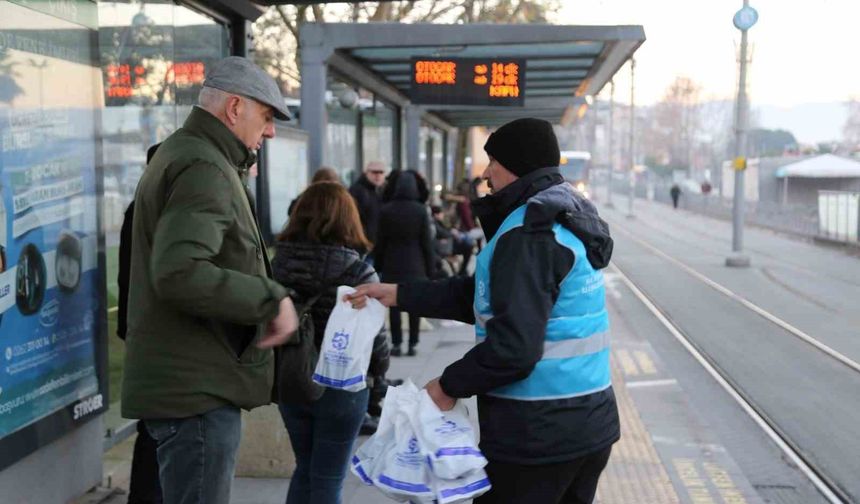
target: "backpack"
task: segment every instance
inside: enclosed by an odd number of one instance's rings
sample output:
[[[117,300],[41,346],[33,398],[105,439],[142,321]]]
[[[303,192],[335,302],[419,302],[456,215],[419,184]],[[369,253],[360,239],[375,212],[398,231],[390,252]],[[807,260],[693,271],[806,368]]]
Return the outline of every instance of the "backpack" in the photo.
[[[311,311],[313,306],[332,284],[327,282],[318,293],[296,308],[298,323],[296,334],[289,342],[279,347],[276,351],[276,358],[277,366],[276,370],[277,400],[282,403],[305,403],[317,401],[322,395],[326,387],[313,381],[312,377],[319,359],[319,351],[315,344],[315,326]],[[364,265],[361,261],[357,261],[340,276],[342,277],[353,274]]]
[[[278,400],[282,403],[304,403],[313,402],[319,399],[325,391],[325,387],[314,382],[312,378],[319,356],[319,352],[315,345],[315,329],[311,309],[323,294],[320,292],[296,308],[299,323],[295,336],[286,344],[278,348],[278,367],[276,375],[278,386]]]

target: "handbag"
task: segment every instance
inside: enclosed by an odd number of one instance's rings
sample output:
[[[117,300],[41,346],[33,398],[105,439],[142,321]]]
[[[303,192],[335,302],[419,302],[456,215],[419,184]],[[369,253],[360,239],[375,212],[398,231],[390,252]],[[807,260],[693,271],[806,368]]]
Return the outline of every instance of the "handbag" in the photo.
[[[323,296],[322,291],[309,299],[303,304],[297,307],[298,326],[296,336],[288,343],[278,348],[278,366],[277,373],[279,402],[286,403],[302,403],[313,402],[319,399],[325,391],[325,387],[314,382],[312,378],[319,356],[319,351],[315,345],[315,331],[311,308]]]

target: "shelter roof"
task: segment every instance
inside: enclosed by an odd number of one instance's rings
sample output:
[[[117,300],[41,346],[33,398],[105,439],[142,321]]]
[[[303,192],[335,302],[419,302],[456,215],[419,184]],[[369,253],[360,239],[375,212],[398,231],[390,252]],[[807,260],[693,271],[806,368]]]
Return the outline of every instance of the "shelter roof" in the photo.
[[[540,117],[558,124],[580,106],[590,104],[592,96],[598,93],[645,40],[643,26],[585,26],[521,24],[460,24],[456,25],[379,23],[341,24],[304,24],[300,36],[304,46],[329,46],[337,56],[329,59],[329,66],[353,76],[355,68],[363,68],[404,99],[408,99],[412,78],[411,58],[517,58],[525,61],[525,98],[523,107],[502,107],[467,105],[425,105],[426,109],[453,126],[499,125],[512,119],[525,116]]]
[[[860,178],[860,162],[831,154],[824,154],[783,166],[778,169],[775,174],[778,178],[790,177],[805,178]]]

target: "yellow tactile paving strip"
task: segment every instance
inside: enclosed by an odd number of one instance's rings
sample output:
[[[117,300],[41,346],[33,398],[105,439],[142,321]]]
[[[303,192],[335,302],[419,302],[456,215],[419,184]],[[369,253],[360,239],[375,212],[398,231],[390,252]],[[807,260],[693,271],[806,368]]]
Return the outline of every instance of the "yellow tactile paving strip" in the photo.
[[[621,422],[622,436],[619,442],[614,445],[609,463],[601,478],[596,501],[600,504],[669,504],[678,503],[679,499],[672,485],[669,477],[655,450],[650,437],[638,413],[628,392],[618,363],[613,359],[612,371],[614,388],[618,405]]]

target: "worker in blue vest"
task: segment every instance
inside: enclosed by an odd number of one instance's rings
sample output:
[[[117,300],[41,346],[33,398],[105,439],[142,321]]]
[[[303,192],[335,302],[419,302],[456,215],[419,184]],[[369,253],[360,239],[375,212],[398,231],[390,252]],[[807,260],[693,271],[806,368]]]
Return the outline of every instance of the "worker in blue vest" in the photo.
[[[488,241],[478,258],[474,277],[454,277],[447,280],[361,286],[348,299],[359,309],[369,296],[421,316],[459,320],[475,324],[477,344],[459,360],[448,366],[441,376],[425,386],[440,409],[451,409],[457,399],[477,395],[481,438],[479,446],[489,461],[486,469],[493,489],[474,501],[478,504],[515,503],[543,504],[592,503],[600,475],[609,458],[611,447],[620,437],[618,413],[610,378],[609,322],[605,304],[604,280],[601,271],[609,262],[613,245],[606,223],[600,219],[593,205],[564,181],[558,170],[560,151],[551,123],[537,119],[518,119],[499,128],[489,138],[484,147],[491,160],[483,175],[492,193],[472,203]]]

